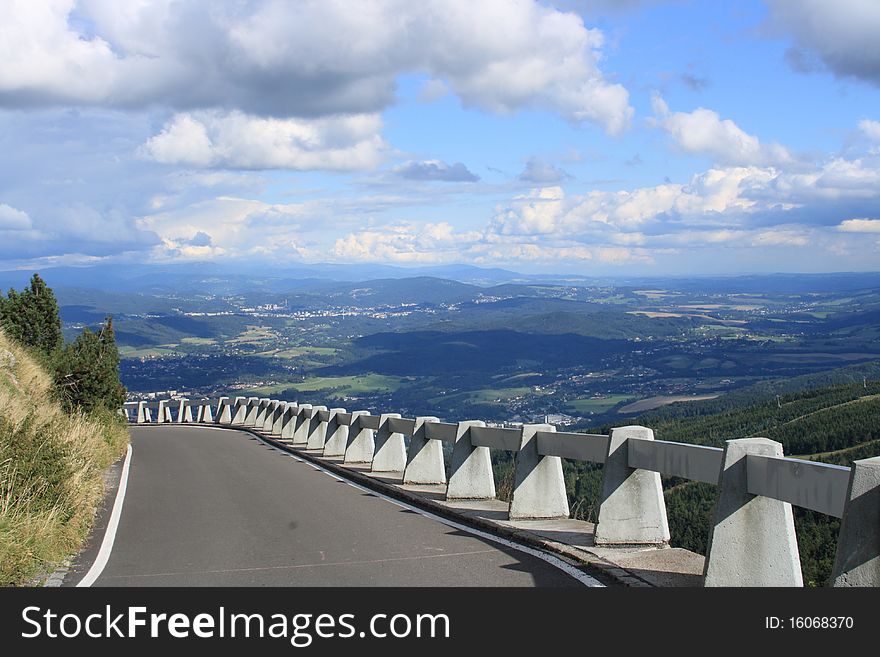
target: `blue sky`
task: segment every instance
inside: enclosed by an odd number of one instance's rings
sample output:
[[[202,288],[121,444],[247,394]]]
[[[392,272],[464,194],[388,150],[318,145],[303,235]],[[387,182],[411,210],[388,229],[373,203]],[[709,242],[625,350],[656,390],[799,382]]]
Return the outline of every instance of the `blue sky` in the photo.
[[[303,262],[378,262],[402,265],[465,263],[535,272],[571,272],[589,275],[716,274],[877,270],[880,253],[880,23],[880,3],[873,0],[650,1],[564,0],[556,3],[527,0],[318,2],[158,0],[14,0],[0,4],[0,258],[3,269],[106,262],[265,261],[267,265]]]

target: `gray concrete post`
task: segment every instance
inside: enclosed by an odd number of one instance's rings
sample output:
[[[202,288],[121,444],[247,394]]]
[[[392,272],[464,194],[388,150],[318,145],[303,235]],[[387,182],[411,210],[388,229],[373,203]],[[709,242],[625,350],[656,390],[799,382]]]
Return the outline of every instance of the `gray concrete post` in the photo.
[[[321,411],[327,411],[327,407],[323,405],[312,405],[312,416],[309,421],[307,429],[306,449],[323,449],[326,439],[327,422],[322,422],[318,415]]]
[[[312,408],[312,404],[303,404],[298,406],[298,413],[296,427],[295,427],[292,439],[294,445],[298,444],[305,445],[308,441],[308,432],[311,418],[307,417],[306,411],[310,411]]]
[[[390,431],[387,420],[391,418],[401,418],[400,414],[392,413],[390,414],[381,414],[379,427],[374,438],[375,450],[371,467],[371,472],[403,472],[406,466],[407,455],[404,434]]]
[[[257,397],[250,397],[247,401],[247,410],[242,424],[246,427],[253,427],[259,410],[261,399]]]
[[[347,444],[349,432],[349,427],[338,423],[336,417],[337,413],[346,413],[345,408],[331,408],[329,421],[326,429],[325,440],[322,456],[327,457],[344,457],[345,451]]]
[[[441,441],[426,438],[424,424],[431,422],[439,422],[439,418],[432,416],[420,416],[415,419],[415,426],[411,437],[403,479],[403,484],[446,484],[445,466]]]
[[[496,495],[495,485],[491,462],[490,451],[488,447],[476,447],[472,445],[470,437],[470,426],[485,426],[485,422],[479,421],[463,421],[458,423],[455,441],[453,447],[451,468],[446,495],[446,499],[494,499]]]
[[[375,449],[375,437],[374,430],[368,428],[362,427],[356,418],[362,415],[369,415],[369,411],[362,410],[352,412],[352,424],[350,428],[343,463],[371,463],[372,461]]]
[[[747,454],[753,454],[778,457],[784,456],[781,443],[765,438],[747,438],[726,441],[718,495],[715,507],[713,525],[710,531],[704,573],[704,586],[789,586],[800,587],[803,583],[792,511],[790,503],[748,493]]]
[[[186,399],[181,399],[179,403],[177,418],[177,422],[180,423],[189,422],[189,423],[193,422],[192,410],[191,407],[186,405]]]
[[[157,423],[173,423],[173,418],[170,406],[169,405],[169,400],[161,400],[159,403],[159,407],[157,417]]]
[[[287,404],[282,420],[281,437],[282,440],[293,440],[294,433],[296,428],[299,409],[297,402],[292,402]]]
[[[263,416],[263,420],[259,428],[263,433],[271,433],[274,422],[274,414],[279,402],[276,400],[269,400]]]
[[[612,429],[604,467],[603,487],[594,538],[596,545],[668,545],[670,535],[660,473],[628,467],[628,440],[655,440],[652,429],[640,426],[626,426]]]
[[[204,405],[199,407],[197,412],[196,421],[200,423],[209,423],[213,422],[213,419],[211,407],[208,403]]]
[[[841,524],[834,567],[832,573],[832,581],[834,586],[880,587],[880,457],[853,461],[852,470],[845,509]]]
[[[148,423],[152,421],[150,410],[147,406],[147,402],[141,400],[138,404],[136,423],[140,424],[144,423]]]
[[[520,448],[516,455],[514,487],[509,509],[509,519],[564,518],[569,517],[569,508],[562,469],[561,458],[554,456],[543,456],[538,453],[535,434],[539,431],[556,431],[555,426],[547,424],[529,424],[522,427]]]
[[[233,416],[233,404],[229,402],[231,398],[223,396],[218,400],[217,417],[217,423],[222,424],[231,424]]]
[[[252,406],[249,410],[248,418],[249,422],[247,425],[257,430],[261,430],[265,419],[266,410],[271,399],[265,398],[259,398],[255,406]]]
[[[244,425],[248,413],[249,407],[250,399],[240,396],[235,398],[232,414],[232,418],[231,425]]]
[[[272,426],[270,431],[271,435],[280,436],[282,432],[284,415],[287,411],[289,403],[284,401],[279,401],[276,406],[273,416]]]

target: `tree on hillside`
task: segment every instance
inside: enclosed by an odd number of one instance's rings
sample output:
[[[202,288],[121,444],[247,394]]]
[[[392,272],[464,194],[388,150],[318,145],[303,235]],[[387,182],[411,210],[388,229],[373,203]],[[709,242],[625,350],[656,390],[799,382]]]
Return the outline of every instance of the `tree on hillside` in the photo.
[[[50,289],[36,272],[31,279],[30,286],[18,293],[13,289],[9,290],[7,297],[0,296],[0,324],[8,335],[22,344],[50,357],[63,346],[62,326],[57,302],[51,287]]]
[[[86,411],[91,411],[101,407],[111,410],[119,408],[126,400],[126,391],[119,379],[119,355],[112,322],[112,317],[108,316],[98,333],[87,328],[71,343],[67,344],[60,352],[56,362],[55,373],[55,385],[65,403],[70,407],[79,407]]]

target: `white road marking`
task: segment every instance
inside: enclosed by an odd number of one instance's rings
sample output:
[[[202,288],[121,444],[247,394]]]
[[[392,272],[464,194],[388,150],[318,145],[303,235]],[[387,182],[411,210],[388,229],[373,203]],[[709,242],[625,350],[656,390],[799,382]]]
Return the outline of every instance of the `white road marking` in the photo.
[[[111,515],[97,556],[91,567],[84,577],[77,583],[75,587],[90,587],[102,573],[109,560],[115,540],[126,492],[132,454],[132,447],[129,443]]]

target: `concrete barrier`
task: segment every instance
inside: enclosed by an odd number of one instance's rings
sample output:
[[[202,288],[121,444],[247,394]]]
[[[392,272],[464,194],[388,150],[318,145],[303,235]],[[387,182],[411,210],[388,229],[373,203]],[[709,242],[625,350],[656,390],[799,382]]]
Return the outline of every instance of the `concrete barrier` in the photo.
[[[322,414],[328,412],[327,406],[321,405],[313,405],[310,411],[310,417],[306,429],[306,449],[322,449],[326,439],[327,424]]]
[[[407,458],[405,439],[403,433],[392,431],[388,420],[393,418],[398,419],[402,417],[399,413],[380,414],[379,428],[376,432],[374,440],[375,449],[371,467],[371,472],[403,472],[406,466]]]
[[[509,510],[509,519],[569,518],[569,508],[562,469],[561,457],[541,455],[538,450],[537,431],[554,432],[555,426],[547,424],[531,424],[522,426],[519,450],[516,457],[514,484]]]
[[[486,422],[478,421],[463,421],[458,423],[454,440],[449,478],[446,494],[446,499],[493,499],[497,496],[492,468],[490,451],[488,447],[474,446],[471,440],[471,427],[477,426],[484,427]]]
[[[425,434],[425,423],[439,422],[439,418],[432,416],[420,416],[415,418],[415,423],[407,455],[407,463],[404,471],[403,484],[446,484],[446,473],[441,441],[427,438]]]
[[[839,536],[832,576],[833,585],[841,587],[880,587],[880,457],[854,461],[850,478]]]
[[[349,435],[348,419],[345,423],[340,422],[341,416],[348,414],[344,408],[331,408],[329,411],[328,422],[325,431],[325,443],[323,449],[322,456],[327,457],[344,457]]]
[[[374,430],[366,427],[361,424],[358,418],[362,416],[369,416],[369,411],[363,410],[352,412],[352,423],[349,429],[349,434],[343,460],[344,463],[372,463],[375,447],[375,435]]]
[[[306,445],[308,442],[308,433],[310,425],[312,404],[300,404],[298,408],[297,422],[293,434],[292,441],[294,445]]]
[[[705,586],[803,586],[792,511],[792,504],[842,519],[832,579],[835,586],[880,586],[880,457],[856,461],[851,468],[783,456],[781,444],[761,437],[727,441],[724,449],[656,440],[650,428],[633,426],[614,428],[609,435],[556,432],[552,425],[526,425],[519,428],[488,427],[478,420],[447,424],[430,415],[407,420],[398,414],[372,415],[293,402],[221,397],[217,406],[217,424],[243,424],[263,413],[256,430],[351,464],[371,463],[372,472],[401,472],[403,484],[446,484],[446,499],[490,499],[496,496],[489,449],[515,452],[516,466],[508,516],[511,520],[568,518],[569,512],[561,462],[563,458],[604,464],[603,485],[594,537],[596,545],[664,547],[670,538],[660,478],[662,474],[719,486],[703,576]],[[121,409],[132,423],[152,423],[151,409],[157,409],[156,422],[173,422],[169,399],[157,402],[128,402]],[[177,422],[192,422],[191,407],[198,407],[197,422],[211,422],[211,402],[181,400],[177,409]],[[442,442],[450,442],[452,454],[448,484]]]
[[[595,545],[667,545],[670,539],[666,509],[660,473],[631,467],[629,460],[629,440],[654,441],[653,430],[639,426],[627,426],[612,429],[604,465],[603,485],[595,534]]]
[[[781,457],[783,452],[781,443],[765,438],[748,438],[727,441],[725,446],[719,493],[714,512],[714,518],[709,537],[704,574],[704,586],[777,586],[781,587],[802,586],[803,582],[791,504],[767,497],[755,495],[749,492],[747,456],[751,454]]]

